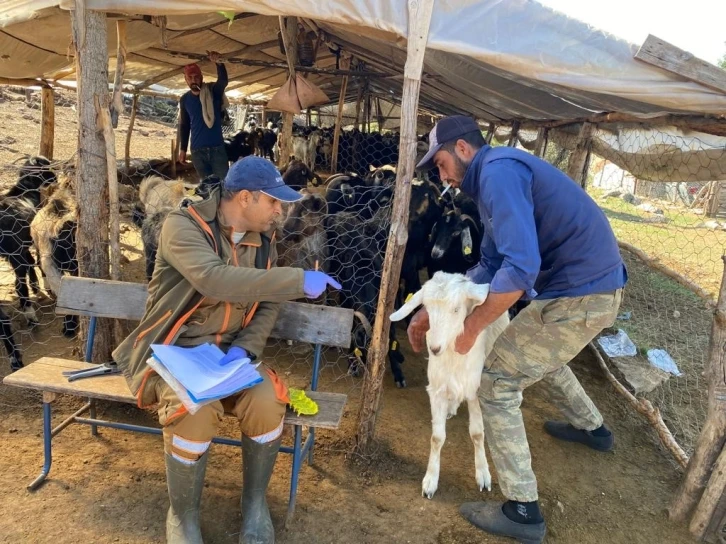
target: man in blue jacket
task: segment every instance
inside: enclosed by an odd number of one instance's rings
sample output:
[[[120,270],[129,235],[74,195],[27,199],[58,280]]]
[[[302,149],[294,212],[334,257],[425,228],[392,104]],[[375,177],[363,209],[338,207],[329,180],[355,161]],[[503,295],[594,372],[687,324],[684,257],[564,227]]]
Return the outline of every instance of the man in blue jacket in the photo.
[[[539,508],[537,486],[520,408],[523,390],[541,380],[548,386],[553,400],[568,421],[545,423],[546,432],[558,439],[581,443],[599,451],[611,451],[614,441],[612,433],[603,425],[603,418],[567,365],[604,328],[614,324],[627,276],[614,234],[604,214],[586,192],[558,169],[531,154],[508,147],[493,148],[487,145],[476,122],[464,115],[441,119],[430,133],[430,150],[416,168],[438,167],[441,179],[476,200],[484,228],[480,262],[466,274],[477,283],[490,283],[489,298],[467,317],[463,334],[456,339],[456,352],[467,354],[481,332],[520,299],[531,300],[496,341],[484,367],[479,395],[487,438],[505,503],[493,501],[466,503],[459,510],[468,521],[487,532],[513,537],[529,544],[541,543],[547,530]],[[408,332],[414,351],[422,349],[429,322],[424,308],[413,317]]]
[[[187,150],[191,134],[192,162],[201,180],[213,174],[223,180],[228,172],[229,163],[225,149],[222,128],[222,110],[226,101],[224,92],[228,82],[228,76],[224,64],[219,61],[219,54],[212,51],[209,55],[209,60],[216,64],[218,77],[215,83],[204,83],[200,67],[196,64],[190,64],[184,67],[185,80],[190,90],[181,97],[179,104],[179,133],[180,143],[179,162],[185,162]]]

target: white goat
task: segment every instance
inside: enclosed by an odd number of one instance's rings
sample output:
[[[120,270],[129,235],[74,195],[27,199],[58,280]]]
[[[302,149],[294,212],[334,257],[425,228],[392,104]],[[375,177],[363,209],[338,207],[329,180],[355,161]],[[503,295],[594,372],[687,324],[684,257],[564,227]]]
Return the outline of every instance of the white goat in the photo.
[[[469,415],[469,432],[475,448],[476,481],[480,491],[484,489],[491,490],[491,477],[485,453],[483,419],[477,395],[481,380],[484,363],[497,338],[510,322],[506,312],[480,334],[470,352],[465,355],[458,354],[455,350],[455,339],[464,331],[464,320],[474,309],[485,301],[489,292],[489,284],[477,285],[461,274],[438,272],[397,311],[389,317],[393,321],[400,321],[422,303],[428,312],[431,327],[426,335],[429,355],[427,391],[429,395],[432,414],[432,428],[431,447],[427,471],[422,483],[422,494],[430,500],[437,490],[440,466],[440,453],[446,437],[446,419],[455,415],[461,403],[467,400]]]
[[[322,133],[316,129],[306,136],[299,135],[297,136],[293,136],[293,154],[297,160],[301,160],[309,167],[311,171],[314,170],[317,148],[320,143],[322,137]]]

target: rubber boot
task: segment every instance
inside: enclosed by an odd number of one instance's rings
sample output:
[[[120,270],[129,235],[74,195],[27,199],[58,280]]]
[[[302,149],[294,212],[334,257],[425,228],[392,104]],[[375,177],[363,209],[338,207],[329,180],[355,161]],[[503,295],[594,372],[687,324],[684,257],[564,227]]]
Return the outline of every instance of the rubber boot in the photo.
[[[544,425],[545,431],[552,436],[560,440],[581,443],[597,451],[604,452],[608,452],[612,450],[614,446],[614,437],[612,432],[604,436],[595,436],[589,431],[578,429],[566,422],[547,421]]]
[[[259,443],[243,435],[242,440],[243,474],[243,486],[241,502],[242,520],[239,542],[241,544],[275,544],[274,529],[266,499],[266,494],[281,442],[282,436],[268,443]]]
[[[169,454],[165,455],[167,483],[170,502],[166,523],[166,544],[203,544],[199,520],[200,502],[208,456],[208,451],[195,463],[190,465],[179,461]]]
[[[522,524],[511,520],[502,512],[503,503],[492,501],[464,503],[460,508],[460,514],[472,524],[478,528],[490,534],[505,536],[516,539],[522,544],[539,544],[543,542],[546,531],[546,525],[544,521],[534,524]]]

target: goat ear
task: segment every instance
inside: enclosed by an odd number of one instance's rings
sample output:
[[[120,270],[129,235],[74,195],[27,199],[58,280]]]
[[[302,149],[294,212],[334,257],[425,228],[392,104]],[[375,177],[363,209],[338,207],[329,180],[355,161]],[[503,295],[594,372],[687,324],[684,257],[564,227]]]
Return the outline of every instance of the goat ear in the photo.
[[[472,282],[469,283],[467,292],[468,298],[474,301],[476,305],[480,305],[485,301],[488,296],[490,289],[490,284],[476,284]]]
[[[397,311],[393,313],[390,317],[391,321],[396,322],[401,320],[413,312],[416,308],[422,304],[423,300],[423,294],[421,289],[419,291],[412,295],[404,305]]]

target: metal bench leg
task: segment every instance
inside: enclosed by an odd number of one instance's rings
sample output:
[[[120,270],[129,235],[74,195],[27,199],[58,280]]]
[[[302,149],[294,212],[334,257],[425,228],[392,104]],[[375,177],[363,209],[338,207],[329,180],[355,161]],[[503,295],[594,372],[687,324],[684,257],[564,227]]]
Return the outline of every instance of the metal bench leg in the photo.
[[[96,419],[96,403],[95,399],[89,398],[89,417],[92,419]],[[91,432],[92,436],[98,436],[98,426],[93,424],[89,426],[91,427]]]
[[[301,454],[302,446],[301,441],[302,427],[299,425],[294,425],[294,443],[290,495],[287,514],[285,522],[286,528],[291,521],[294,514],[298,481],[299,473],[301,466],[302,458]]]
[[[309,448],[307,459],[309,465],[311,466],[313,463],[313,454],[315,443],[315,428],[311,427],[308,430],[309,437],[306,439],[311,441]]]
[[[30,491],[34,491],[44,482],[49,473],[52,462],[52,454],[51,445],[52,437],[51,414],[51,402],[55,399],[55,394],[43,392],[43,431],[44,453],[44,464],[40,475],[30,484],[26,487]]]

